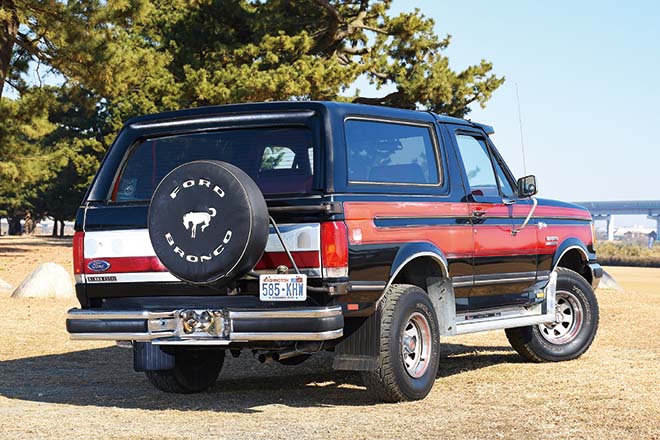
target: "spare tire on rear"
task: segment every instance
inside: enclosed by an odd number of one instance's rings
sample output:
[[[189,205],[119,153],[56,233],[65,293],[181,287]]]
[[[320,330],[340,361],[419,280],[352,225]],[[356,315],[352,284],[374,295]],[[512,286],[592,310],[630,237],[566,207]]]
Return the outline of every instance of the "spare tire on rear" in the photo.
[[[219,161],[195,161],[177,167],[161,180],[152,197],[148,217],[149,236],[156,255],[167,269],[177,278],[193,284],[222,286],[252,270],[263,254],[268,237],[268,210],[262,194],[254,181],[242,170],[230,164]]]

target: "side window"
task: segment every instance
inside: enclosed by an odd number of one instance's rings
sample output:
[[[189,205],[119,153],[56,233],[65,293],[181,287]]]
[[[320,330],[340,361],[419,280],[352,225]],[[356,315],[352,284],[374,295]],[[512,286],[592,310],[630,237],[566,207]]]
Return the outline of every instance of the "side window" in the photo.
[[[432,185],[440,183],[435,147],[429,127],[385,122],[350,119],[345,124],[346,139],[348,162],[348,178],[350,182],[359,183],[428,184]]]
[[[458,146],[465,168],[466,173],[472,194],[478,196],[499,196],[499,189],[488,149],[484,141],[469,135],[458,134],[456,137]]]

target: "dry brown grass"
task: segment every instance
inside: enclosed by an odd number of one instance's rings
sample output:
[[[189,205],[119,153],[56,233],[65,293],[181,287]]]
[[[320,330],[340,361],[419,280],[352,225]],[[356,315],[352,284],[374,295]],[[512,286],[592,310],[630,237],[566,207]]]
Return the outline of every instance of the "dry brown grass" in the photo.
[[[660,339],[660,269],[611,268],[611,272],[626,292],[600,291],[601,327],[592,349],[579,360],[556,364],[528,364],[509,348],[503,332],[491,332],[445,340],[438,379],[431,394],[424,401],[399,404],[379,404],[372,401],[362,387],[356,374],[331,371],[329,355],[320,356],[298,367],[257,364],[247,352],[238,359],[229,358],[217,384],[209,392],[194,396],[165,395],[151,388],[142,375],[131,371],[131,352],[105,343],[68,342],[64,327],[64,313],[74,302],[0,298],[4,319],[0,332],[0,428],[4,438],[286,438],[519,438],[660,439]]]

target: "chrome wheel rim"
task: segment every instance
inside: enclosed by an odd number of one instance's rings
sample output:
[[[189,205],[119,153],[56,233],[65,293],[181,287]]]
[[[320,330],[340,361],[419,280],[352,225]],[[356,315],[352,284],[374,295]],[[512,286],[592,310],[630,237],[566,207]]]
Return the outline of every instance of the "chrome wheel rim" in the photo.
[[[573,293],[566,291],[556,291],[555,322],[540,324],[538,327],[541,335],[546,341],[556,345],[561,345],[569,343],[577,337],[583,325],[584,319],[584,312],[582,304]]]
[[[412,378],[418,378],[424,375],[429,365],[431,345],[431,333],[429,323],[425,316],[418,312],[414,312],[409,318],[402,331],[401,338],[401,348],[403,364],[406,371]]]

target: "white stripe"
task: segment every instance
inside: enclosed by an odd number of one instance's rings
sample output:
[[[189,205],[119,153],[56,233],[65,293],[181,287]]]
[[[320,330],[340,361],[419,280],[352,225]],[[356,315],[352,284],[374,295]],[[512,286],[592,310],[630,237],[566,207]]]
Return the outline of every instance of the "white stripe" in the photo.
[[[294,224],[278,225],[279,230],[286,245],[290,252],[301,251],[320,251],[320,224],[315,223],[313,224]],[[284,249],[279,239],[272,228],[270,233],[265,251],[268,252],[283,252]]]
[[[123,230],[101,231],[86,232],[84,239],[84,254],[85,258],[101,258],[124,257],[148,257],[156,255],[151,243],[147,229],[133,229],[131,230]]]

